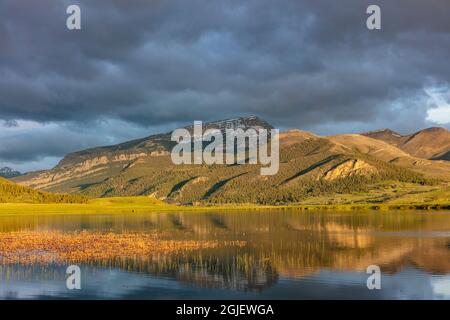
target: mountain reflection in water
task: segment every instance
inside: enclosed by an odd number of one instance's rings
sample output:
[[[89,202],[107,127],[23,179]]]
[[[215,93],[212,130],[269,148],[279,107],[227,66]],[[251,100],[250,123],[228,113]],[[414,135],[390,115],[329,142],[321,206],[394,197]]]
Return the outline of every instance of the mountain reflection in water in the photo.
[[[120,255],[101,259],[91,258],[77,262],[82,266],[83,290],[72,292],[65,289],[65,263],[31,264],[0,264],[0,298],[27,297],[35,298],[58,297],[109,298],[352,298],[450,298],[450,213],[394,212],[387,213],[373,212],[330,213],[320,212],[308,213],[288,211],[252,212],[202,213],[159,213],[144,215],[0,216],[0,232],[54,232],[63,233],[86,232],[143,235],[156,232],[162,234],[162,241],[216,241],[220,243],[240,243],[244,245],[223,245],[170,252],[157,252],[143,256],[121,252]],[[366,268],[373,264],[381,266],[383,285],[379,293],[366,289]]]

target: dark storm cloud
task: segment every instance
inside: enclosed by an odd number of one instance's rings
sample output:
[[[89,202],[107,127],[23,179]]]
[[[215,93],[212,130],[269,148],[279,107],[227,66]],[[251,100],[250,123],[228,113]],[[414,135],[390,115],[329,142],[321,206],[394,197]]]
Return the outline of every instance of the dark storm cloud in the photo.
[[[83,124],[103,119],[120,119],[129,123],[128,128],[135,126],[172,125],[197,120],[210,120],[250,114],[262,116],[278,127],[293,127],[327,132],[326,128],[349,131],[367,127],[382,126],[407,131],[415,130],[426,125],[427,97],[424,89],[428,87],[446,87],[450,82],[450,65],[447,60],[450,52],[450,5],[448,0],[347,1],[287,0],[172,1],[164,0],[104,1],[0,0],[0,118],[6,121],[29,120],[41,122]],[[80,4],[82,11],[82,31],[70,31],[65,28],[66,8],[70,4]],[[366,9],[369,4],[379,4],[382,9],[382,31],[370,31],[365,27]],[[40,153],[51,155],[63,155],[56,137],[51,147],[45,148]],[[21,153],[12,146],[9,158]],[[81,147],[83,143],[74,143],[74,148]]]
[[[79,140],[72,136],[67,136],[67,132],[63,132],[62,138],[59,134],[62,134],[57,130],[51,130],[53,131],[42,133],[42,131],[39,135],[27,134],[14,136],[3,139],[0,148],[0,158],[5,161],[35,161],[45,157],[59,156],[66,152],[70,152],[72,148],[79,146]]]

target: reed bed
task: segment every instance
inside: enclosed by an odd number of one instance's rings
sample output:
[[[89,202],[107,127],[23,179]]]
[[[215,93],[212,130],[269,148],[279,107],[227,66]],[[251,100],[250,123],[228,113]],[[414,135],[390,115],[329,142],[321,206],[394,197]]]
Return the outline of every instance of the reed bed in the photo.
[[[0,264],[13,264],[17,263],[24,264],[75,263],[84,263],[122,258],[132,258],[147,257],[158,254],[178,254],[203,249],[212,249],[224,246],[245,246],[245,241],[193,240],[165,240],[162,233],[157,232],[147,233],[105,233],[85,231],[77,232],[41,231],[22,231],[14,232],[0,233]]]

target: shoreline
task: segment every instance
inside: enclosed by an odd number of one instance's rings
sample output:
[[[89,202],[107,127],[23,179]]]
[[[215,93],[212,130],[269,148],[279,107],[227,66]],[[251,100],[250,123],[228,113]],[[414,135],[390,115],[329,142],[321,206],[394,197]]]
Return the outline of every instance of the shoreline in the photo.
[[[11,215],[44,214],[132,214],[167,212],[197,212],[220,211],[249,211],[268,210],[281,211],[285,210],[302,211],[328,211],[332,210],[339,211],[371,211],[410,210],[427,211],[450,210],[450,203],[423,203],[393,204],[387,203],[333,204],[303,204],[281,205],[228,204],[203,206],[199,205],[177,205],[169,204],[157,199],[145,197],[126,197],[122,198],[110,198],[94,199],[85,204],[69,204],[65,203],[57,204],[8,203],[0,203],[0,216]]]

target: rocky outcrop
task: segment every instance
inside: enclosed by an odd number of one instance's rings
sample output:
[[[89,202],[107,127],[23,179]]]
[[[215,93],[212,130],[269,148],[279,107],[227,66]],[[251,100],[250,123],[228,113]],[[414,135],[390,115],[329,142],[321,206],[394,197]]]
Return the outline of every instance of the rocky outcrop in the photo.
[[[366,176],[376,174],[378,170],[373,166],[361,160],[356,159],[352,159],[344,162],[336,166],[329,170],[321,177],[327,181],[331,181],[340,178],[344,178],[357,175],[362,176]]]

